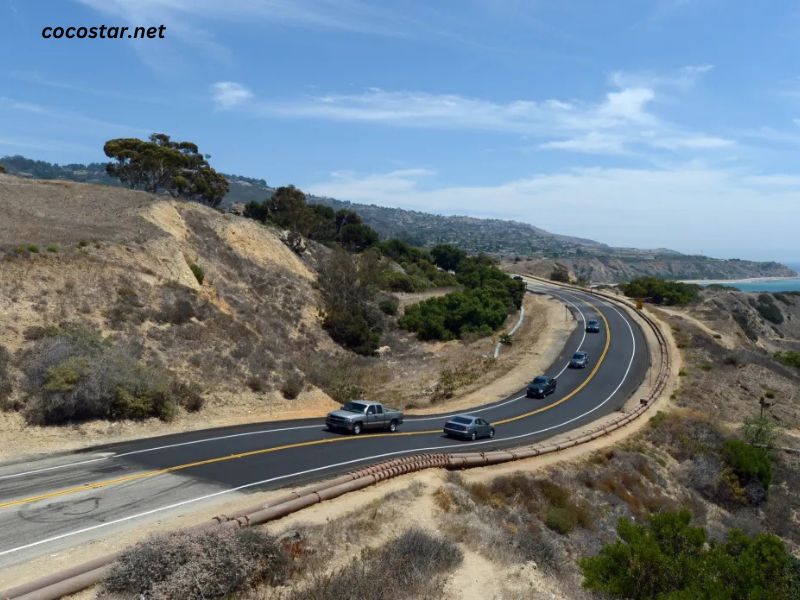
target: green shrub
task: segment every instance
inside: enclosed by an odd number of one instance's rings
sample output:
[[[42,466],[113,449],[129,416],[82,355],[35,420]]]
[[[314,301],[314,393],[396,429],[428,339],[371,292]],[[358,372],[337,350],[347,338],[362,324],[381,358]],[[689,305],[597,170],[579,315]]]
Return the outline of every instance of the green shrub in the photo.
[[[188,266],[194,275],[198,283],[201,285],[203,284],[205,276],[204,269],[199,265],[191,261],[187,261]]]
[[[773,478],[773,463],[768,451],[763,448],[752,446],[740,440],[734,439],[727,439],[723,447],[724,457],[726,465],[731,468],[738,478],[743,487],[753,481],[759,481],[767,491]]]
[[[626,296],[633,298],[645,298],[656,304],[677,305],[685,305],[696,301],[699,297],[700,286],[662,279],[655,277],[639,277],[626,284],[620,284],[620,288]]]
[[[418,284],[412,277],[407,274],[396,271],[388,271],[383,275],[381,288],[387,290],[394,292],[401,292],[410,293],[418,290]]]
[[[796,351],[786,350],[788,351],[779,351],[774,354],[774,358],[783,364],[788,366],[793,367],[800,369],[800,352]]]
[[[430,298],[406,308],[405,313],[399,322],[401,328],[415,332],[421,340],[449,340],[462,337],[466,334],[484,336],[489,335],[503,324],[511,311],[520,307],[525,291],[524,283],[513,279],[495,267],[489,259],[483,256],[466,258],[460,261],[456,277],[466,289],[449,293],[442,297]]]
[[[389,298],[384,298],[379,301],[378,305],[381,310],[384,314],[392,316],[397,315],[399,306],[399,303],[397,299],[392,297],[387,297]]]
[[[564,535],[569,533],[575,529],[576,523],[575,513],[567,508],[557,507],[551,507],[547,512],[545,518],[545,525],[550,529],[560,534]]]
[[[53,253],[57,253],[58,251],[59,250],[57,245],[53,244],[49,244],[46,248],[47,252]]]
[[[761,534],[751,537],[738,530],[730,530],[722,542],[708,542],[705,530],[690,525],[691,515],[687,510],[676,513],[667,512],[648,517],[645,523],[637,524],[627,519],[620,520],[617,529],[620,540],[603,546],[597,556],[583,558],[579,562],[584,578],[584,587],[610,597],[638,600],[753,600],[757,599],[788,600],[797,597],[793,581],[793,561],[779,537],[769,534]]]
[[[113,343],[93,330],[77,326],[46,329],[22,359],[28,395],[24,410],[26,420],[31,424],[47,425],[101,418],[115,420],[157,417],[163,420],[170,420],[175,415],[176,403],[171,375],[162,370],[140,363],[140,348]]]
[[[28,244],[26,247],[27,251],[31,253],[39,253],[40,250],[37,244]]]
[[[777,324],[783,323],[784,319],[783,315],[779,307],[775,303],[771,295],[766,293],[763,293],[758,296],[758,301],[756,305],[756,309],[763,318],[772,323]]]

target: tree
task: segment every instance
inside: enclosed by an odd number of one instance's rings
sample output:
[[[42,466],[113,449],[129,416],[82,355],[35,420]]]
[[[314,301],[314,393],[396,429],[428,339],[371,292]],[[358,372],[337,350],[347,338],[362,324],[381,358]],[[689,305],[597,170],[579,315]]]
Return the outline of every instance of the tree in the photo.
[[[563,264],[556,263],[550,275],[550,280],[565,283],[570,283],[570,278],[568,269]]]
[[[228,182],[223,176],[210,167],[207,155],[200,154],[197,145],[191,142],[174,142],[167,134],[155,133],[146,141],[135,138],[120,138],[107,141],[104,146],[105,155],[116,161],[106,164],[106,173],[135,189],[140,189],[154,194],[165,192],[174,197],[197,201],[213,207],[217,207],[228,190]]]
[[[3,174],[7,172],[6,168],[2,165],[0,165],[0,174]]]
[[[456,271],[461,263],[467,256],[466,252],[450,244],[441,244],[433,247],[430,252],[435,264],[439,267],[447,271]]]

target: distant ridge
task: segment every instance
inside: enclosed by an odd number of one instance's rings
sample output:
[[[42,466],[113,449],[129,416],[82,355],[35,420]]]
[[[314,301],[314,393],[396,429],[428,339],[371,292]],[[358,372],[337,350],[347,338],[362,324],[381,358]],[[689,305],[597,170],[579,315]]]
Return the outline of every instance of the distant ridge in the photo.
[[[445,216],[417,211],[350,202],[327,197],[308,195],[309,202],[323,204],[337,209],[348,208],[357,211],[368,224],[385,237],[398,238],[418,246],[428,247],[441,243],[455,244],[472,253],[484,252],[513,261],[522,258],[540,260],[545,271],[557,260],[565,264],[573,274],[595,282],[616,282],[642,275],[652,275],[673,279],[728,279],[748,277],[796,276],[795,270],[776,262],[761,262],[736,259],[724,260],[684,254],[668,249],[641,249],[612,247],[594,240],[551,233],[530,224],[513,221],[463,216]],[[5,156],[0,161],[10,174],[38,179],[58,179],[120,187],[119,181],[108,176],[103,163],[59,165],[18,156]],[[223,207],[254,201],[262,201],[275,191],[265,180],[225,174],[231,186],[223,201]]]

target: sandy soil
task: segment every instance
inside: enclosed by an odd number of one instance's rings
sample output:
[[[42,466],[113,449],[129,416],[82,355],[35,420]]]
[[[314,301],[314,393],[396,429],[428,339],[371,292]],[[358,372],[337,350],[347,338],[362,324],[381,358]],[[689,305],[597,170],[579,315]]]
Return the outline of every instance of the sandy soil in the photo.
[[[738,342],[736,337],[729,332],[722,331],[712,328],[710,324],[688,313],[687,311],[670,307],[660,306],[658,310],[675,317],[689,321],[706,333],[717,339],[722,346],[729,350],[735,348]]]

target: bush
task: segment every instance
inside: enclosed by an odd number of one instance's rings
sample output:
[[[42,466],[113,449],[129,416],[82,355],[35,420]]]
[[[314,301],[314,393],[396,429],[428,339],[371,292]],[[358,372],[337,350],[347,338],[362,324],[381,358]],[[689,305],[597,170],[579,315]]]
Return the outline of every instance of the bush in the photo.
[[[385,314],[391,316],[397,315],[399,306],[399,303],[397,299],[393,297],[382,298],[378,303],[378,305],[381,311]]]
[[[794,367],[800,369],[800,352],[796,351],[792,351],[779,351],[774,354],[774,358],[783,364],[787,366]]]
[[[756,305],[756,309],[763,318],[772,323],[777,324],[783,323],[784,319],[783,315],[779,307],[775,303],[771,295],[766,293],[763,293],[758,296],[758,301]]]
[[[552,271],[549,277],[551,281],[566,283],[570,283],[570,278],[568,270],[564,265],[557,264]]]
[[[582,558],[579,563],[584,577],[584,587],[611,597],[637,600],[666,599],[744,600],[755,599],[788,600],[796,597],[793,581],[792,559],[780,538],[770,534],[760,534],[751,538],[739,530],[730,530],[722,542],[708,542],[704,529],[690,526],[691,514],[687,511],[651,515],[644,524],[638,524],[626,519],[620,520],[617,529],[620,540],[604,546],[597,556]]]
[[[626,296],[633,298],[644,298],[656,304],[677,305],[685,305],[696,301],[699,297],[700,287],[696,285],[664,280],[656,277],[639,277],[626,284],[620,284],[620,288]]]
[[[441,597],[444,583],[442,575],[458,566],[463,560],[463,555],[456,545],[447,540],[435,537],[419,529],[410,529],[399,537],[374,550],[366,550],[346,566],[330,575],[319,575],[310,587],[296,591],[289,596],[290,600],[383,600],[387,598],[430,598]]]
[[[31,253],[39,253],[40,250],[37,244],[27,244],[26,249]]]
[[[214,598],[223,598],[261,582],[272,584],[282,583],[286,578],[288,563],[274,538],[264,532],[250,528],[233,530],[220,528],[201,532],[178,532],[153,537],[124,551],[103,582],[103,592],[155,600],[169,600],[177,598],[184,600],[208,600]]]
[[[576,520],[574,512],[566,508],[556,507],[552,507],[546,512],[545,524],[548,528],[563,535],[572,531],[576,525]]]
[[[174,415],[176,406],[171,377],[164,371],[144,365],[139,359],[140,349],[133,346],[116,345],[90,329],[74,326],[47,330],[23,358],[23,367],[26,374],[28,397],[24,410],[28,423],[45,425],[99,418],[113,419],[142,419],[153,416],[169,421]]]
[[[771,483],[773,475],[773,463],[768,451],[763,448],[751,446],[741,440],[733,439],[727,439],[723,445],[725,464],[731,468],[738,478],[742,486],[746,486],[754,481],[758,481],[764,488],[766,493]]]
[[[53,253],[57,253],[58,251],[58,246],[54,244],[51,244],[46,247],[47,252]]]
[[[287,399],[295,399],[302,392],[304,385],[304,378],[298,373],[293,372],[285,379],[281,387],[282,396]]]
[[[191,261],[187,261],[189,267],[196,279],[199,284],[202,285],[204,281],[205,274],[204,273],[204,269],[199,265]]]
[[[12,387],[9,370],[8,368],[10,363],[10,355],[4,346],[0,346],[0,410],[4,410],[9,407],[8,402],[12,391]]]

